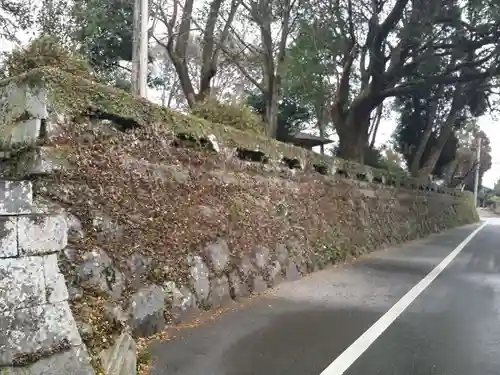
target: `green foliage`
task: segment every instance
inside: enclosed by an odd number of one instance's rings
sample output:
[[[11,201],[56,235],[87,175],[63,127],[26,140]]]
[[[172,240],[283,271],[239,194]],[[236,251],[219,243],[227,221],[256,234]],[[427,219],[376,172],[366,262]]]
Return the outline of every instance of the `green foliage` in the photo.
[[[22,74],[37,68],[48,67],[52,67],[57,68],[65,72],[86,78],[92,78],[92,73],[89,64],[83,59],[62,46],[56,38],[49,36],[43,36],[32,41],[26,48],[13,50],[7,57],[4,64],[6,75],[11,77]]]
[[[496,194],[500,194],[500,179],[498,179],[495,184],[493,188],[493,192]]]
[[[244,104],[231,104],[221,103],[214,100],[209,100],[207,101],[196,105],[192,110],[192,114],[209,121],[213,123],[217,123],[236,128],[241,130],[253,132],[259,134],[263,134],[265,129],[264,124],[260,116],[254,112],[250,107]]]
[[[395,134],[395,143],[397,151],[403,154],[408,166],[413,165],[415,153],[421,144],[425,144],[424,152],[418,163],[418,169],[428,162],[431,152],[438,149],[438,139],[442,133],[447,134],[449,128],[445,129],[449,115],[456,115],[456,119],[452,125],[451,134],[441,152],[432,172],[436,176],[443,177],[447,166],[457,158],[457,150],[461,147],[464,132],[467,138],[473,130],[471,126],[476,118],[484,114],[487,109],[489,92],[491,86],[490,77],[459,84],[459,83],[419,86],[409,94],[396,98],[396,109],[399,113],[399,122]],[[424,79],[445,73],[456,61],[447,54],[436,53],[426,58],[425,63],[420,64],[403,77],[403,83]],[[454,34],[440,33],[440,37],[453,48],[453,53],[466,61],[471,58],[477,53],[464,38],[465,33],[458,25],[458,32]],[[464,10],[454,2],[441,9],[451,19],[460,19],[463,15]],[[458,70],[463,74],[478,74],[480,69],[469,63],[470,68]],[[468,17],[475,17],[477,3],[469,2]],[[424,135],[431,129],[430,138],[426,143]],[[479,24],[487,19],[474,19],[473,24]],[[457,90],[464,90],[456,97]]]
[[[37,17],[36,24],[42,36],[49,35],[57,36],[57,38],[65,43],[71,43],[72,41],[71,28],[68,21],[70,15],[71,7],[69,0],[40,0],[40,6]]]
[[[314,119],[321,133],[327,136],[333,128],[327,107],[331,100],[334,89],[332,82],[332,72],[336,71],[338,67],[337,59],[341,52],[342,40],[335,31],[335,27],[331,25],[331,17],[323,17],[316,10],[316,6],[310,6],[308,10],[300,16],[297,36],[291,44],[287,52],[287,68],[283,84],[283,95],[287,98],[306,108],[310,111],[310,119]]]
[[[381,169],[396,173],[408,173],[399,165],[399,159],[394,151],[385,149],[383,146],[381,149],[373,148],[368,148],[365,154],[365,164],[378,169]]]
[[[301,106],[292,98],[285,97],[281,99],[279,104],[278,123],[277,140],[282,141],[287,141],[290,135],[292,135],[299,131],[304,129],[306,124],[311,118],[312,116],[308,108]],[[247,98],[247,103],[258,113],[262,116],[264,116],[266,105],[264,96],[261,94],[251,93]]]
[[[295,98],[305,105],[315,107],[319,104],[324,103],[325,99],[331,95],[332,86],[329,81],[329,78],[337,66],[336,58],[340,51],[341,45],[341,39],[336,36],[333,28],[323,21],[315,20],[312,24],[305,18],[300,24],[298,35],[291,46],[288,51],[288,58],[287,71],[285,83],[285,92],[286,96]]]
[[[121,0],[83,0],[75,2],[72,11],[72,17],[75,25],[73,36],[74,40],[78,42],[80,46],[80,53],[85,56],[96,71],[102,74],[111,72],[115,70],[120,60],[131,61],[132,57],[132,42],[133,8],[134,2]]]

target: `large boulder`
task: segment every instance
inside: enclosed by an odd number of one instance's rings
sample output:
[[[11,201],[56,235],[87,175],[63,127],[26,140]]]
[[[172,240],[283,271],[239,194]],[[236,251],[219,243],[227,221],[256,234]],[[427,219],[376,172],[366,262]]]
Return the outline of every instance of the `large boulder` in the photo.
[[[130,297],[128,311],[130,318],[130,325],[132,329],[132,333],[137,337],[146,337],[162,331],[166,324],[165,319],[165,292],[160,286],[154,285],[150,285],[139,290]]]
[[[192,256],[188,258],[188,262],[190,265],[190,276],[192,289],[193,289],[198,301],[201,306],[205,306],[209,303],[210,293],[210,273],[209,269],[200,256]]]
[[[93,290],[104,293],[114,299],[119,299],[123,290],[125,281],[123,275],[118,269],[114,267],[111,259],[103,250],[99,249],[85,254],[83,256],[84,262],[78,266],[77,277],[75,284],[80,285],[84,288]]]
[[[117,339],[112,347],[104,350],[99,354],[105,375],[134,375],[137,371],[137,353],[136,344],[131,335],[124,331]]]
[[[229,248],[226,242],[222,239],[218,239],[217,242],[207,245],[203,250],[203,254],[214,273],[218,274],[218,275],[224,272],[229,263],[230,257],[230,253]]]
[[[211,280],[211,287],[210,304],[212,308],[216,308],[224,305],[231,301],[230,285],[227,276],[222,276]]]
[[[189,318],[190,316],[199,311],[196,301],[195,295],[186,287],[180,286],[179,288],[174,281],[169,281],[165,283],[165,292],[167,303],[170,307],[170,316],[174,323],[179,323]]]

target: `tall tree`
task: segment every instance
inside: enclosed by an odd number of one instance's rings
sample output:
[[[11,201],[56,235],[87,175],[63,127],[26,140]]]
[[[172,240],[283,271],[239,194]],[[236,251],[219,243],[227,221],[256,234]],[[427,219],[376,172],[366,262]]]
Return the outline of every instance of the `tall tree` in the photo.
[[[476,155],[478,140],[480,137],[482,142],[481,149],[481,155],[479,167],[479,186],[482,186],[483,175],[491,168],[492,164],[491,147],[489,137],[482,131],[477,131],[471,140],[468,148],[462,147],[457,152],[458,156],[453,162],[450,167],[453,167],[451,174],[451,184],[464,183],[464,190],[473,191],[474,187],[475,173],[475,169],[477,166]]]
[[[225,48],[225,52],[238,66],[242,72],[262,94],[265,99],[265,107],[266,133],[269,137],[276,138],[278,130],[278,122],[279,104],[286,68],[286,61],[287,45],[289,38],[295,29],[297,17],[303,3],[299,0],[270,1],[266,0],[242,0],[242,6],[245,11],[242,17],[250,21],[259,34],[259,43],[250,43],[232,27],[232,34],[235,45],[231,48]],[[241,54],[248,54],[259,58],[262,70],[261,79],[257,78],[248,72],[238,61]],[[272,32],[277,29],[277,36]]]
[[[283,84],[283,93],[285,97],[293,98],[299,103],[310,109],[313,114],[321,137],[326,137],[331,121],[329,107],[332,100],[331,95],[335,86],[335,78],[331,72],[335,70],[337,66],[335,58],[341,46],[332,30],[332,26],[320,19],[315,19],[309,16],[309,11],[300,17],[297,35],[289,48],[288,53],[286,74]],[[322,145],[321,152],[325,153]]]
[[[453,84],[456,88],[455,107],[459,107],[463,98],[463,83],[487,78],[500,73],[498,48],[500,20],[485,17],[472,23],[463,18],[469,2],[448,1],[443,3],[419,0],[371,1],[338,0],[341,11],[331,13],[337,17],[340,34],[344,41],[344,47],[341,54],[342,69],[332,108],[332,117],[339,136],[339,153],[347,158],[362,162],[368,143],[371,113],[387,98],[407,94],[423,87],[434,87],[440,84]],[[426,64],[436,56],[446,57],[447,61],[437,72],[406,80],[417,68]],[[443,148],[450,128],[446,128],[436,148]],[[449,117],[448,124],[453,125],[456,113]],[[484,6],[496,7],[492,1]]]
[[[113,79],[124,70],[130,72],[129,68],[122,64],[123,61],[128,62],[132,61],[132,46],[133,2],[122,0],[82,0],[74,2],[71,12],[73,25],[72,37],[79,52],[87,58],[95,70],[104,78]]]
[[[217,73],[222,48],[228,37],[231,25],[241,1],[237,0],[211,0],[205,15],[198,18],[194,11],[195,0],[186,0],[181,4],[181,0],[174,0],[172,5],[165,0],[160,0],[153,4],[153,17],[166,28],[167,32],[165,36],[154,35],[155,42],[166,50],[179,78],[179,82],[189,107],[193,108],[197,102],[203,102],[211,95],[211,81]],[[190,59],[189,48],[197,44],[201,44],[201,60],[199,66],[199,82],[193,82],[189,64]],[[193,29],[201,30],[201,35],[194,35]]]

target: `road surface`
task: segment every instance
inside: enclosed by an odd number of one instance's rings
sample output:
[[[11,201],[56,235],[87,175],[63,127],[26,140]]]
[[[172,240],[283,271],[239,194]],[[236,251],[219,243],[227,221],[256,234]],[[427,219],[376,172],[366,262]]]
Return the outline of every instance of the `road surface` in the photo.
[[[352,264],[324,270],[296,282],[282,284],[279,288],[252,300],[244,307],[223,314],[216,319],[197,328],[180,330],[174,339],[155,343],[151,348],[154,360],[152,375],[432,375],[500,375],[500,218],[485,218],[486,222],[456,229],[385,251],[375,252]]]

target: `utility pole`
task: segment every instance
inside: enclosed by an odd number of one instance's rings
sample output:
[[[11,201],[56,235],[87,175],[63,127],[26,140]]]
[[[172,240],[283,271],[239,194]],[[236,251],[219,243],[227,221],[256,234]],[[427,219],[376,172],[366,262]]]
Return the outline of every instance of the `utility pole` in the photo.
[[[476,159],[476,168],[475,172],[474,189],[474,199],[475,205],[477,208],[478,204],[478,197],[479,177],[480,164],[481,150],[481,144],[482,140],[481,137],[478,137],[477,146],[477,151],[476,149],[477,154]]]
[[[147,75],[148,53],[148,27],[149,13],[148,0],[135,0],[134,4],[133,21],[133,40],[132,63],[132,72],[131,76],[132,90],[133,94],[143,97],[147,97]]]

